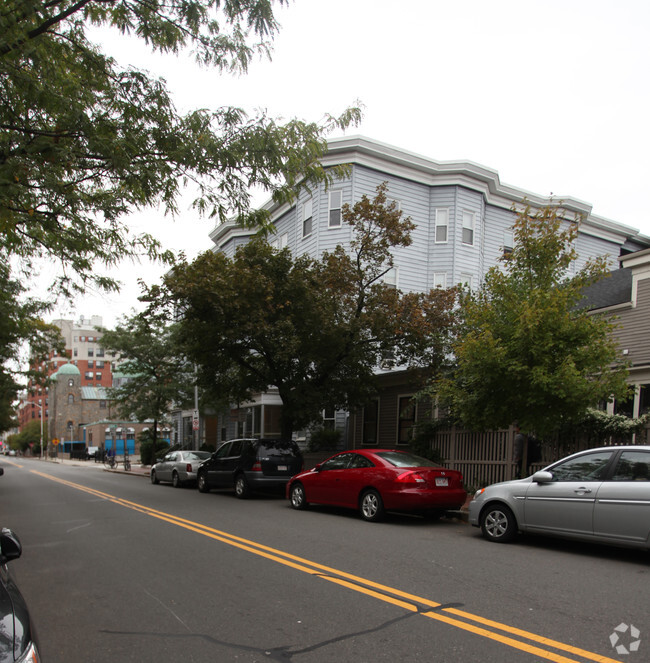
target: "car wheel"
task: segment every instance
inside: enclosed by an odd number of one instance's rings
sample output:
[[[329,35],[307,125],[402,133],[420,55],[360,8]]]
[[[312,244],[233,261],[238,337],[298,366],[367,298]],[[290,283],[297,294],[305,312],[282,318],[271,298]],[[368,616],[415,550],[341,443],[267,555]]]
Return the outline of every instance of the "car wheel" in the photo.
[[[151,473],[151,483],[154,484],[159,484],[159,481],[156,474],[155,470],[152,470]]]
[[[199,472],[197,480],[197,486],[199,491],[206,494],[210,490],[205,472]]]
[[[304,487],[301,483],[297,482],[291,486],[290,493],[290,497],[291,505],[294,509],[301,510],[307,508],[308,504],[306,500]]]
[[[366,491],[361,495],[359,508],[361,517],[365,520],[375,522],[381,520],[384,516],[385,513],[382,499],[379,493],[374,488]]]
[[[245,477],[243,474],[238,474],[235,480],[235,496],[241,499],[247,499],[250,495],[250,489]]]
[[[178,474],[175,470],[172,475],[172,483],[173,487],[177,488],[181,487],[182,483]]]
[[[518,530],[514,515],[511,509],[505,505],[497,504],[493,504],[487,506],[482,512],[480,518],[480,525],[484,537],[490,541],[504,543],[511,541],[515,538]]]

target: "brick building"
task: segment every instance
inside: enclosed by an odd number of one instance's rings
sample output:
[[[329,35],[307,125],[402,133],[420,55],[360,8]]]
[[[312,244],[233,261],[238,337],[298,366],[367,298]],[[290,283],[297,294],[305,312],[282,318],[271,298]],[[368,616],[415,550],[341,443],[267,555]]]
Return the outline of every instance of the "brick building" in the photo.
[[[80,370],[80,384],[85,387],[105,388],[112,386],[112,376],[116,359],[115,353],[106,353],[101,344],[102,333],[96,329],[102,326],[102,316],[94,316],[86,319],[82,316],[78,321],[58,319],[51,322],[60,329],[65,345],[65,350],[62,355],[52,350],[47,361],[39,367],[48,377],[52,376],[63,366],[70,362]],[[31,379],[28,385],[26,398],[21,401],[17,413],[20,430],[32,420],[40,418],[43,407],[43,420],[49,422],[50,406],[49,387],[44,388]]]

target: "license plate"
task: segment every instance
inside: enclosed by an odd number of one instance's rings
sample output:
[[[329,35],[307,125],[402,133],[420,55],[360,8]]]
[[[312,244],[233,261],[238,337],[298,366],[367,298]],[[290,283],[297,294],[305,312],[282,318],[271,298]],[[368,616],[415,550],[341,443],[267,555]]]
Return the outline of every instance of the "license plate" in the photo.
[[[280,471],[286,471],[288,470],[288,466],[286,465],[278,465],[278,468],[276,468]]]
[[[439,487],[444,487],[448,486],[448,478],[444,477],[437,477],[435,480],[435,485]]]

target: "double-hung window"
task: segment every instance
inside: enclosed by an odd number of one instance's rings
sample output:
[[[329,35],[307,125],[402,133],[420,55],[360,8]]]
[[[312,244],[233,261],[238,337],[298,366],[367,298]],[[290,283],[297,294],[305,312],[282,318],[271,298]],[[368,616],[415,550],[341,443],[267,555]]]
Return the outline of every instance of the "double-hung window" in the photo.
[[[474,246],[475,222],[475,215],[473,212],[463,211],[462,220],[462,244]]]
[[[435,220],[435,243],[446,243],[448,240],[449,209],[436,209]]]
[[[302,225],[302,236],[305,237],[309,236],[312,232],[313,214],[313,202],[311,198],[303,204]]]
[[[433,288],[443,288],[443,289],[447,287],[447,272],[436,272],[433,276]]]
[[[416,408],[414,400],[411,396],[400,396],[398,404],[398,444],[407,444],[411,441],[416,418]]]
[[[385,284],[389,287],[393,289],[397,289],[398,285],[399,273],[399,268],[396,266],[392,266],[384,275],[383,280]]]
[[[378,426],[379,404],[379,400],[373,400],[364,406],[363,411],[363,416],[362,445],[375,446],[378,441]]]
[[[342,191],[339,190],[329,191],[329,227],[340,227],[342,222],[342,215],[341,211],[342,205]]]
[[[510,229],[504,231],[503,238],[503,256],[505,257],[509,256],[512,252],[514,247],[514,236],[513,231]]]

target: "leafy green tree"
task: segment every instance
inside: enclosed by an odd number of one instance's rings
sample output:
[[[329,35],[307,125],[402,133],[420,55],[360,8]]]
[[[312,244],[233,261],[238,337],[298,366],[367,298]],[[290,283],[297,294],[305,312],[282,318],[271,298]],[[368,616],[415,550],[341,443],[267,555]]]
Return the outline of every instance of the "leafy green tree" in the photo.
[[[57,327],[44,323],[41,317],[48,307],[41,302],[25,297],[25,288],[22,283],[11,277],[8,263],[0,260],[0,332],[0,431],[6,431],[15,425],[15,410],[14,403],[20,389],[20,382],[29,379],[46,386],[46,374],[42,362],[46,359],[49,348],[63,349],[63,340]],[[33,363],[29,370],[23,370],[19,361],[25,340],[30,342]]]
[[[578,230],[578,223],[564,224],[559,208],[548,207],[533,214],[528,207],[518,214],[514,225],[515,247],[510,255],[502,259],[502,267],[489,270],[482,287],[476,292],[466,292],[461,299],[461,319],[460,332],[453,345],[456,361],[455,372],[438,385],[438,392],[450,405],[455,416],[468,426],[481,430],[510,426],[516,419],[525,432],[534,432],[542,438],[550,436],[562,426],[582,419],[589,408],[604,400],[624,397],[628,392],[626,381],[627,371],[612,334],[615,322],[605,317],[592,315],[579,307],[584,288],[607,275],[607,259],[599,258],[588,262],[579,272],[572,276],[569,268],[577,256],[573,246]]]
[[[118,280],[95,269],[98,263],[112,268],[124,259],[144,256],[171,262],[173,256],[150,233],[134,234],[124,218],[131,211],[159,205],[164,213],[177,213],[181,192],[187,184],[195,190],[195,210],[222,220],[232,216],[249,225],[265,225],[268,212],[249,208],[251,189],[265,190],[277,201],[291,200],[300,186],[334,177],[341,169],[323,170],[318,161],[326,147],[325,136],[336,127],[342,128],[359,119],[359,109],[351,108],[338,118],[327,116],[320,124],[293,120],[281,123],[263,113],[250,117],[242,109],[228,107],[178,114],[164,81],[134,68],[122,68],[90,41],[88,29],[98,27],[141,38],[154,52],[179,54],[192,49],[198,64],[215,67],[217,71],[245,72],[253,57],[267,55],[277,29],[272,0],[204,0],[132,2],[128,0],[4,0],[0,9],[0,263],[22,269],[18,282],[24,282],[41,259],[60,262],[61,272],[50,292],[72,296],[90,287],[119,290]],[[36,322],[35,302],[29,302],[22,311],[14,308],[9,342],[0,349],[2,356],[13,353],[13,333],[20,329],[28,340]],[[3,365],[4,374],[1,409],[10,410],[13,373]]]
[[[64,271],[56,285],[69,295],[90,284],[117,290],[117,280],[94,271],[97,261],[112,267],[124,258],[145,254],[153,258],[172,259],[149,234],[133,235],[123,217],[134,209],[160,204],[166,212],[176,213],[180,191],[187,182],[197,187],[196,209],[221,219],[233,216],[250,225],[265,224],[267,211],[250,209],[250,187],[266,189],[277,202],[293,198],[299,185],[335,177],[337,169],[326,172],[317,161],[326,148],[325,136],[333,127],[344,127],[358,119],[359,109],[349,109],[339,118],[328,117],[320,124],[292,120],[282,124],[262,113],[252,118],[239,108],[200,109],[181,116],[176,110],[164,81],[132,68],[123,69],[88,40],[89,27],[98,26],[139,37],[155,52],[180,53],[192,49],[198,63],[220,70],[245,71],[253,56],[268,54],[277,27],[270,0],[180,0],[143,2],[88,0],[5,0],[0,11],[0,250],[23,261],[28,269],[35,258],[59,259]]]
[[[20,433],[8,437],[9,441],[10,447],[18,451],[25,453],[30,447],[34,455],[40,454],[41,440],[41,425],[40,418],[30,421],[25,425]],[[47,441],[48,435],[47,420],[43,424],[43,440]]]
[[[123,385],[109,390],[109,397],[117,405],[119,416],[136,421],[153,421],[151,440],[152,447],[156,449],[159,425],[164,421],[172,403],[183,404],[190,401],[193,388],[192,368],[178,351],[177,325],[167,323],[163,317],[150,314],[139,313],[123,319],[116,330],[103,329],[102,344],[106,350],[118,352],[123,360],[118,369],[128,378]]]
[[[220,253],[205,253],[190,264],[179,264],[165,280],[165,289],[155,293],[159,302],[173,303],[182,313],[180,328],[186,354],[198,365],[200,384],[217,398],[243,403],[254,394],[275,386],[282,401],[281,430],[283,437],[290,438],[293,431],[318,420],[323,407],[352,407],[363,403],[375,389],[374,374],[381,361],[405,365],[433,364],[442,360],[445,336],[451,323],[455,292],[438,289],[426,294],[402,293],[383,282],[383,277],[392,265],[391,249],[410,244],[411,220],[402,218],[394,203],[386,205],[386,186],[381,185],[373,202],[365,197],[352,207],[345,205],[341,216],[355,231],[351,254],[339,248],[317,261],[306,256],[293,258],[288,250],[277,251],[259,237],[240,248],[232,259]]]

